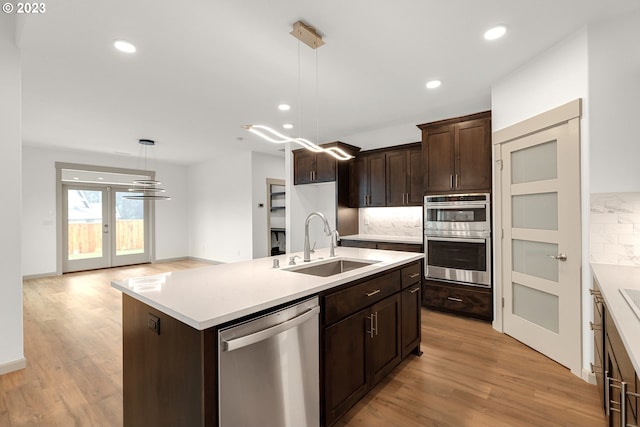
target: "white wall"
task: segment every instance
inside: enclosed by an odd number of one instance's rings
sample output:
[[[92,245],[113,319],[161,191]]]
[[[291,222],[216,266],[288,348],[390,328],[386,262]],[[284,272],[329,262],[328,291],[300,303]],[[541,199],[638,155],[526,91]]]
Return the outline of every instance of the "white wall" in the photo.
[[[19,51],[15,45],[15,20],[13,15],[1,14],[0,20],[0,93],[0,156],[2,163],[0,169],[0,180],[3,184],[2,196],[3,209],[0,209],[0,290],[0,353],[0,374],[25,367],[23,344],[22,283],[20,267],[21,259],[21,93],[21,63]]]
[[[253,219],[253,259],[271,255],[267,248],[267,238],[268,237],[267,222],[268,210],[269,202],[267,193],[266,178],[279,179],[285,180],[285,162],[283,156],[253,152],[251,157],[252,171],[252,193],[253,207],[252,211]],[[258,207],[261,203],[264,207]]]
[[[640,39],[640,9],[634,13],[589,26],[589,87],[591,123],[590,130],[590,148],[591,152],[590,175],[592,193],[632,192],[640,192],[640,134],[636,128],[640,113],[640,51],[637,44]]]
[[[188,168],[189,200],[188,212],[189,236],[189,256],[219,262],[233,262],[251,259],[253,254],[252,231],[252,155],[249,151],[223,155]]]
[[[138,169],[144,169],[139,158],[79,151],[59,150],[35,146],[23,145],[22,162],[23,195],[22,199],[23,217],[22,258],[22,273],[26,276],[55,274],[57,266],[57,251],[56,228],[57,224],[56,207],[56,162],[74,163],[90,165]],[[155,170],[157,177],[173,200],[156,202],[155,209],[155,259],[159,260],[184,257],[188,256],[187,207],[187,167],[183,166],[152,162],[148,168]]]
[[[494,131],[501,129],[579,98],[583,99],[581,127],[582,235],[582,285],[583,291],[582,302],[583,372],[587,372],[589,364],[593,359],[593,341],[587,324],[592,317],[592,305],[588,290],[590,283],[589,256],[589,176],[590,106],[592,102],[589,91],[589,77],[588,38],[587,29],[585,28],[549,49],[494,85],[492,89],[492,123]]]

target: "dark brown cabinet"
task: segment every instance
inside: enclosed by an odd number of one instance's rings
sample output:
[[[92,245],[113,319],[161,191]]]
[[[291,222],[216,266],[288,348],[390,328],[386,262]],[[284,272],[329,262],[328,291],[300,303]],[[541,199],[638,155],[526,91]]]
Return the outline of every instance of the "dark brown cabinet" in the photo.
[[[346,161],[339,161],[332,156],[326,153],[317,153],[304,149],[293,150],[294,185],[318,183],[336,181],[338,174],[338,161],[347,165]],[[338,141],[332,143],[322,144],[321,147],[337,147],[352,155],[358,152],[359,148]]]
[[[383,151],[359,156],[351,162],[350,185],[350,205],[354,207],[378,207],[385,206],[385,182],[386,178],[385,155]]]
[[[422,154],[420,145],[408,149],[394,150],[386,152],[386,206],[421,206],[423,193],[423,179]]]
[[[469,286],[437,281],[427,280],[425,283],[422,304],[426,307],[441,311],[473,317],[484,320],[493,320],[493,299],[491,289]]]
[[[419,346],[421,339],[421,318],[420,314],[421,306],[421,281],[422,273],[421,262],[402,269],[402,279],[401,306],[402,306],[401,317],[402,332],[401,339],[401,346],[402,358],[404,358],[412,352],[419,353]]]
[[[485,112],[467,116],[419,125],[418,126],[422,131],[422,147],[423,163],[427,169],[424,175],[424,191],[428,194],[474,192],[489,192],[491,188],[492,175],[491,170],[491,112]]]
[[[322,382],[324,414],[322,425],[331,426],[374,386],[396,367],[405,356],[412,352],[419,353],[420,335],[419,331],[420,305],[413,302],[414,293],[409,292],[414,288],[416,271],[420,275],[421,263],[416,262],[397,270],[356,283],[338,291],[328,293],[322,298],[324,318],[322,362]]]
[[[601,291],[595,279],[591,290],[594,300],[594,319],[590,325],[594,333],[594,362],[591,367],[596,379],[605,412],[608,416],[608,425],[612,427],[640,425],[639,403],[640,397],[640,384],[637,373],[627,352],[625,346],[602,296]]]

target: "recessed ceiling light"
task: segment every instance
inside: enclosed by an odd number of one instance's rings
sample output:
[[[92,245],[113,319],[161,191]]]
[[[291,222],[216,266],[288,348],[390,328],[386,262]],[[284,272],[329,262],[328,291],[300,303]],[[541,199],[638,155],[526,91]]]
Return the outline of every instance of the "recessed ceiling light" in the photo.
[[[500,38],[505,35],[506,31],[506,27],[502,25],[500,25],[492,28],[491,28],[484,33],[484,38],[487,40],[495,40]]]
[[[79,180],[79,178],[77,177],[73,177],[73,180]]]
[[[426,83],[426,88],[430,89],[434,89],[440,86],[442,82],[439,80],[433,80]]]
[[[120,51],[126,53],[134,53],[136,52],[136,48],[132,43],[122,40],[116,40],[114,43],[114,47]]]
[[[104,180],[104,178],[103,177],[99,177],[96,179],[100,180]]]
[[[288,129],[292,129],[294,127],[293,124],[287,123],[288,124],[283,124],[283,128]]]
[[[278,109],[282,111],[287,111],[291,109],[290,105],[286,104],[280,104],[278,107]]]

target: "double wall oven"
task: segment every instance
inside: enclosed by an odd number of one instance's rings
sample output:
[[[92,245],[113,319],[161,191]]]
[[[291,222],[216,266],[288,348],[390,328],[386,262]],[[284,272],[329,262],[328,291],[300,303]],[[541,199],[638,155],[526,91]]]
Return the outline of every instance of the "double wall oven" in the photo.
[[[491,287],[491,230],[490,193],[480,193],[478,194],[431,195],[424,196],[424,229],[425,275],[427,279],[437,280],[460,284],[487,288]]]

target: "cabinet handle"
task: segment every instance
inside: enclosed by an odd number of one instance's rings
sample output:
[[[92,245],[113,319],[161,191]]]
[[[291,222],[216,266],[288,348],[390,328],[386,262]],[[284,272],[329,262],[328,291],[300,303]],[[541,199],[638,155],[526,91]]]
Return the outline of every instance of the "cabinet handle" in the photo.
[[[369,333],[370,338],[373,338],[375,329],[374,326],[374,313],[372,313],[371,316],[367,316],[367,320],[368,318],[370,322],[370,328],[367,332],[368,335]]]
[[[591,373],[594,374],[601,372],[601,369],[592,363],[590,361],[590,365]]]
[[[412,295],[413,294],[419,291],[420,289],[419,285],[418,287],[415,288],[409,291]]]
[[[599,325],[597,325],[590,321],[589,324],[590,328],[592,331],[601,330],[601,326]]]
[[[607,370],[605,373],[605,412],[608,418],[611,414],[611,412],[618,412],[621,416],[621,424],[623,427],[626,420],[626,412],[625,397],[627,384],[617,379],[609,377],[609,373]],[[612,388],[621,389],[621,403],[611,399],[611,394],[610,389]]]
[[[455,186],[456,188],[459,187],[459,174],[455,174]]]
[[[592,289],[591,287],[589,290],[590,295],[599,295],[597,296],[601,295],[601,291]]]
[[[450,188],[454,189],[454,176],[452,173],[450,176]]]
[[[374,317],[374,322],[375,324],[374,329],[376,337],[378,334],[378,313],[377,311],[371,315]]]
[[[365,293],[367,297],[370,297],[377,294],[381,292],[381,290],[379,289]]]
[[[412,279],[417,277],[421,274],[419,273],[413,273],[415,274],[410,274],[409,277],[410,278]]]
[[[463,300],[461,298],[451,297],[447,297],[448,300],[458,302],[462,302]]]

